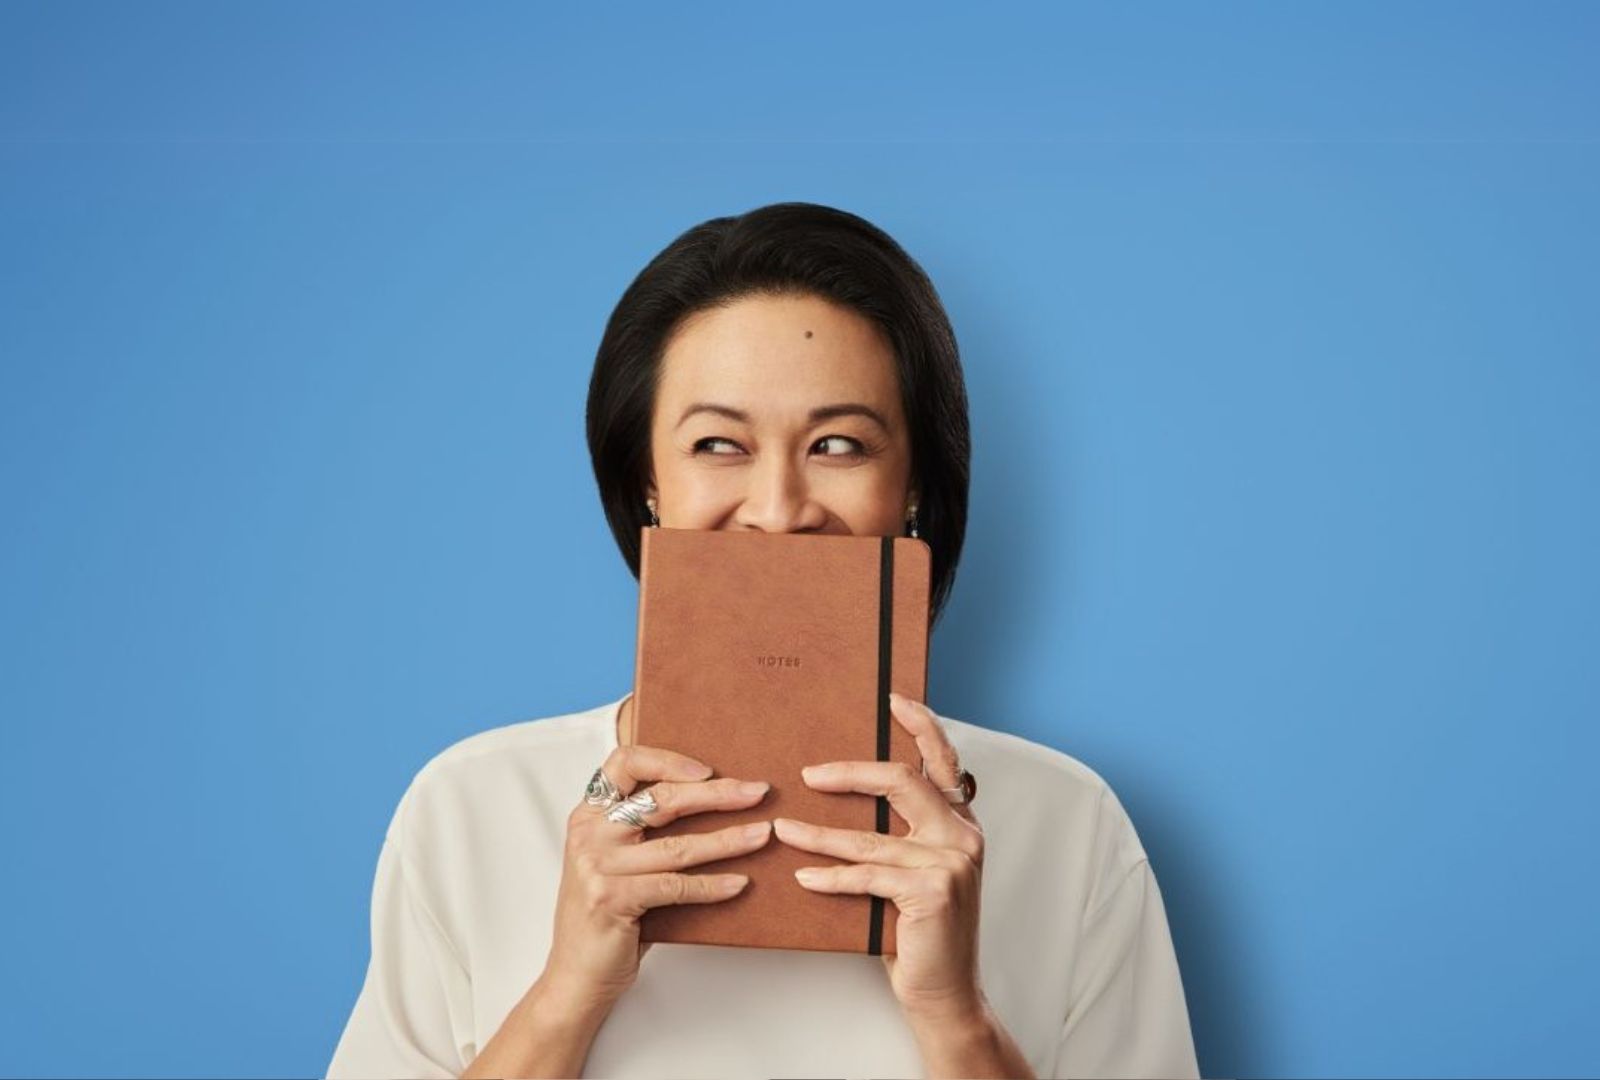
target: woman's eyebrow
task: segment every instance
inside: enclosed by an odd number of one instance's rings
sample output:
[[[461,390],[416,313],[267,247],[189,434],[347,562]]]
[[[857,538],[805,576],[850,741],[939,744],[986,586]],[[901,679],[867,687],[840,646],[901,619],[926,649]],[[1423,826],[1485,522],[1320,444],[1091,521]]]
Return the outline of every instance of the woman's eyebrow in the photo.
[[[808,421],[812,424],[847,415],[860,415],[872,421],[885,431],[889,432],[889,425],[878,411],[862,403],[840,403],[813,408],[808,415]],[[691,405],[684,411],[674,428],[679,427],[691,416],[700,412],[711,412],[745,424],[750,421],[749,414],[742,410],[720,404],[700,402]]]

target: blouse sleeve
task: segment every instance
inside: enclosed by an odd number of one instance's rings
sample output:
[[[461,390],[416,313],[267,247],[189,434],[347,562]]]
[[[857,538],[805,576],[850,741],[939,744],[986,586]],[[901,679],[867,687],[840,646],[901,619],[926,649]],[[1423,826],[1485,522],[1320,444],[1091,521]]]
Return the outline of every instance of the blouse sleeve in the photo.
[[[1072,987],[1071,1002],[1058,1042],[1052,1077],[1146,1077],[1197,1078],[1199,1074],[1182,984],[1159,889],[1147,859],[1140,859],[1085,917]]]
[[[459,1078],[475,1051],[471,1043],[470,984],[466,969],[415,887],[398,826],[406,804],[403,799],[382,845],[377,864],[371,903],[371,954],[364,981],[326,1073],[329,1080],[371,1077]]]

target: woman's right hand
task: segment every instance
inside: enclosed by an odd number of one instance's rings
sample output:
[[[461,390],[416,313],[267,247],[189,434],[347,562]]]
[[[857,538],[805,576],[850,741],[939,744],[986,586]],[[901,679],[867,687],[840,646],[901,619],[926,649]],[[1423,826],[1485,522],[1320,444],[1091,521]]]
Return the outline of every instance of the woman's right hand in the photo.
[[[612,1003],[633,985],[647,944],[641,948],[639,918],[649,908],[680,903],[715,903],[735,896],[749,882],[745,874],[684,874],[686,868],[755,851],[770,839],[771,821],[644,841],[641,829],[607,819],[604,808],[580,801],[568,817],[564,861],[554,921],[554,936],[542,980],[586,1002]],[[747,790],[737,778],[709,778],[712,768],[686,755],[642,745],[621,745],[614,749],[601,768],[626,797],[647,782],[659,808],[643,817],[646,826],[661,826],[686,815],[704,811],[746,809],[759,802],[771,785],[758,781]]]

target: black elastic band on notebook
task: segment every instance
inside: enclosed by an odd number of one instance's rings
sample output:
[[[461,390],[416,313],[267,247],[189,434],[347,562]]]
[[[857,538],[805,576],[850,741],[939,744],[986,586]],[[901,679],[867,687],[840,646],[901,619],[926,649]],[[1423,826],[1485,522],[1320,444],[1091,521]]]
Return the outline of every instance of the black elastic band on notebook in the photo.
[[[881,538],[880,559],[879,635],[877,711],[877,761],[889,761],[891,716],[888,695],[891,684],[893,587],[893,537],[886,536]],[[869,930],[868,951],[869,955],[881,955],[885,898],[872,894]],[[878,795],[876,799],[876,832],[889,833],[889,804],[886,796]]]

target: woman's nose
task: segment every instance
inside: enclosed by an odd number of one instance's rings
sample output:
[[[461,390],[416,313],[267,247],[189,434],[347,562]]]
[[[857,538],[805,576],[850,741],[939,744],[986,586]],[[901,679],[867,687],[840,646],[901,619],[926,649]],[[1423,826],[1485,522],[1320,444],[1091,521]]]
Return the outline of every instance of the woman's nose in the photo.
[[[826,511],[812,497],[802,468],[773,455],[750,471],[751,483],[746,492],[739,520],[742,525],[770,532],[786,532],[817,528],[826,523]]]

